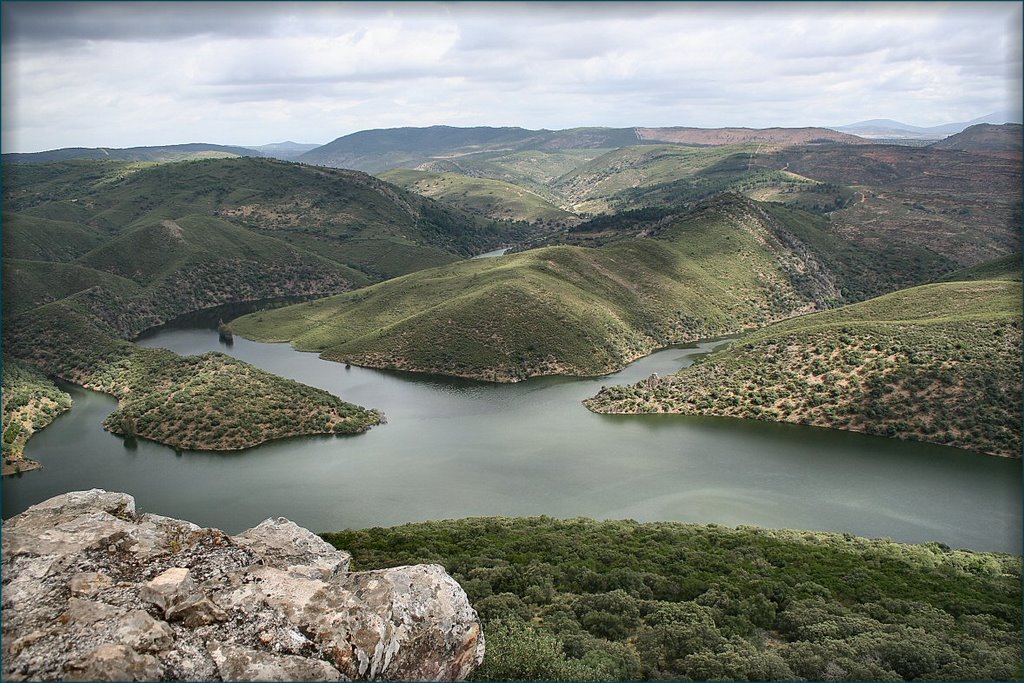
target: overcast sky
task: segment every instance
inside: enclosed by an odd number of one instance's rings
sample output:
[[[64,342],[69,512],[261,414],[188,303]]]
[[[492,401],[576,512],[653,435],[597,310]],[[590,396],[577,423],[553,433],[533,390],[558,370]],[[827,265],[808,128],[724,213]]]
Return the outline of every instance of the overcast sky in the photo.
[[[1021,3],[798,3],[794,4],[600,3],[99,3],[3,2],[2,146],[5,153],[75,146],[119,147],[194,142],[253,145],[287,140],[322,143],[361,129],[442,124],[508,126],[557,129],[579,126],[782,126],[839,125],[872,118],[890,118],[922,126],[969,120],[989,113],[1020,110],[1021,58]]]

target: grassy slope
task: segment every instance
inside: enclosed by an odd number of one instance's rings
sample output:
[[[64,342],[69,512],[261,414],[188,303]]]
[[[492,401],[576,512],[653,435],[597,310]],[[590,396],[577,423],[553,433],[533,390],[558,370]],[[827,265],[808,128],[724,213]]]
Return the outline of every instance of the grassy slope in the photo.
[[[3,258],[19,258],[23,259],[67,262],[75,259],[103,243],[105,237],[86,225],[68,221],[52,220],[14,212],[5,211],[3,217]]]
[[[354,569],[362,570],[424,562],[440,562],[459,581],[486,624],[487,655],[475,679],[595,680],[682,679],[787,680],[1012,679],[1020,677],[1021,617],[1020,557],[952,550],[939,544],[911,545],[830,533],[626,521],[560,520],[484,518],[442,521],[324,534],[329,541],[352,553]]]
[[[416,273],[349,294],[246,316],[232,324],[237,334],[268,341],[291,341],[299,349],[320,351],[326,358],[360,364],[506,381],[544,374],[596,375],[610,372],[662,345],[733,332],[820,306],[838,295],[834,282],[813,256],[780,241],[781,227],[758,204],[730,196],[707,204],[662,230],[658,239],[626,240],[604,248],[551,247],[498,258],[468,262]]]
[[[122,299],[128,299],[140,292],[142,288],[136,283],[120,276],[71,263],[9,259],[3,259],[3,310],[6,319],[47,303],[53,302],[94,287],[99,287]]]
[[[439,159],[420,165],[418,169],[433,172],[448,172],[474,177],[490,178],[507,182],[534,192],[565,209],[565,199],[552,189],[552,184],[560,178],[580,166],[610,151],[605,148],[589,149],[531,150],[514,152],[482,153],[453,158]]]
[[[959,270],[943,278],[942,281],[1002,280],[1015,280],[1020,281],[1022,277],[1022,254],[1018,252],[1007,256],[964,269]]]
[[[416,193],[495,220],[525,221],[530,223],[543,222],[574,222],[578,219],[572,214],[563,210],[532,191],[506,182],[487,178],[477,178],[455,173],[438,173],[401,169],[397,169],[381,174],[381,178],[398,186]]]
[[[910,275],[900,285],[919,284],[959,268],[983,262],[1020,249],[1020,160],[935,149],[920,149],[882,145],[827,145],[799,146],[742,144],[716,147],[688,147],[676,145],[640,145],[607,150],[604,154],[564,165],[561,175],[530,178],[502,171],[499,156],[482,154],[431,163],[428,169],[501,179],[525,187],[574,212],[621,212],[651,207],[679,207],[725,191],[740,192],[752,198],[817,212],[829,220],[831,232],[871,255],[865,262],[890,261],[869,278],[885,279],[885,272]],[[892,288],[864,287],[866,296],[889,292]]]
[[[2,473],[6,475],[38,467],[37,463],[24,459],[23,450],[29,437],[49,424],[60,414],[71,408],[71,397],[60,389],[44,375],[32,367],[5,356],[2,362],[2,399],[3,433],[2,444],[3,460]]]
[[[747,337],[671,377],[648,379],[631,387],[609,387],[585,403],[592,411],[616,413],[688,413],[787,421],[932,442],[1017,458],[1021,453],[1021,286],[1019,282],[983,280],[923,285],[850,306],[779,323]]]

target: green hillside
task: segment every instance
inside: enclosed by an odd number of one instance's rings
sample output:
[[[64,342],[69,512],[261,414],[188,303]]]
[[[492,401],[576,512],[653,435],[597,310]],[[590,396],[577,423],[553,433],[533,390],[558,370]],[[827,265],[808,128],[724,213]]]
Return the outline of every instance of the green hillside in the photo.
[[[362,173],[311,167],[268,159],[242,158],[166,164],[116,164],[112,162],[68,162],[40,165],[15,165],[5,172],[4,208],[27,216],[62,222],[60,226],[46,225],[50,232],[44,236],[58,254],[46,254],[42,246],[21,234],[42,235],[33,224],[15,233],[14,251],[9,251],[5,233],[5,256],[38,260],[67,260],[104,243],[91,232],[109,238],[139,226],[195,216],[220,218],[248,231],[235,233],[243,241],[253,240],[252,233],[259,233],[325,257],[341,267],[361,271],[368,280],[378,280],[480,253],[518,238],[526,227],[495,222],[436,203]],[[79,250],[64,256],[71,243]]]
[[[101,288],[122,300],[129,299],[142,291],[138,284],[120,276],[69,263],[8,259],[3,260],[3,308],[5,319],[23,312],[94,287]]]
[[[1021,251],[1007,256],[964,269],[959,270],[941,279],[944,281],[996,280],[1022,280],[1022,256]]]
[[[565,208],[564,199],[550,187],[560,178],[580,166],[610,151],[606,148],[586,148],[582,149],[528,150],[509,152],[484,152],[434,160],[419,165],[416,169],[434,172],[456,173],[472,177],[484,177],[504,181],[527,189]]]
[[[383,419],[378,412],[347,403],[329,393],[266,372],[222,354],[183,357],[163,349],[141,348],[117,338],[111,326],[91,314],[91,293],[81,293],[34,309],[5,322],[3,346],[5,353],[40,371],[116,397],[119,401],[118,409],[104,421],[104,427],[117,434],[154,440],[176,448],[207,450],[235,450],[254,446],[269,440],[307,434],[349,434],[363,432]],[[39,402],[53,392],[48,381],[37,382],[29,400]]]
[[[5,210],[3,217],[2,244],[3,257],[47,261],[72,261],[104,242],[104,236],[89,225],[70,221],[54,220]]]
[[[23,450],[26,442],[33,433],[46,427],[60,414],[70,409],[72,403],[70,395],[62,391],[43,374],[34,368],[5,355],[2,361],[2,419],[3,428],[2,449],[3,458],[2,475],[14,474],[38,467],[38,463],[24,458]]]
[[[552,189],[582,212],[607,212],[618,202],[617,195],[625,191],[651,187],[694,176],[724,160],[741,155],[745,162],[755,150],[757,145],[733,145],[714,147],[690,147],[660,144],[656,145],[638,145],[612,150],[581,165],[552,182]],[[734,170],[741,175],[746,171],[746,164],[742,164]],[[719,191],[725,187],[715,187]]]
[[[530,233],[523,224],[500,223],[444,206],[361,173],[317,168],[263,159],[243,158],[166,164],[73,161],[5,167],[4,202],[4,351],[46,374],[116,395],[120,407],[105,425],[114,432],[149,438],[180,448],[236,449],[297,434],[356,433],[379,421],[376,413],[217,355],[196,360],[139,349],[125,340],[180,315],[223,304],[336,293],[412,270],[449,263]],[[36,383],[39,401],[47,400],[46,383]]]
[[[789,129],[779,138],[751,143],[726,131],[699,131],[703,135],[715,134],[708,145],[679,144],[668,128],[642,140],[625,140],[611,149],[532,149],[444,153],[416,168],[420,170],[502,180],[525,189],[564,209],[587,219],[595,214],[620,214],[643,209],[682,209],[722,192],[739,192],[755,200],[776,203],[817,213],[830,222],[830,232],[856,248],[911,265],[920,261],[923,277],[908,278],[912,285],[1019,250],[1021,166],[1018,152],[969,153],[932,147],[922,148],[875,144],[814,144]],[[548,243],[575,243],[574,237],[560,232],[549,237]],[[870,295],[890,291],[864,288]]]
[[[1021,559],[1011,555],[953,550],[938,543],[915,545],[830,533],[658,522],[563,520],[540,518],[471,518],[322,534],[327,540],[353,555],[353,568],[359,571],[425,562],[442,564],[463,587],[485,624],[487,647],[484,663],[471,677],[476,680],[1002,680],[1019,679],[1021,656]]]
[[[547,374],[596,375],[608,373],[660,346],[735,332],[830,304],[842,297],[835,276],[763,206],[740,197],[729,196],[707,203],[664,227],[654,239],[624,240],[603,248],[549,247],[493,259],[466,262],[420,272],[343,295],[246,316],[232,323],[237,334],[265,341],[291,341],[297,348],[320,352],[325,358],[365,365],[506,381]]]
[[[332,294],[426,267],[442,265],[502,245],[531,232],[522,224],[499,223],[439,204],[361,173],[311,167],[265,159],[243,158],[167,164],[71,161],[49,164],[16,165],[4,171],[4,257],[19,261],[5,266],[5,303],[14,313],[95,287],[91,311],[112,326],[124,338],[187,312],[231,302]],[[68,268],[56,269],[52,262],[67,262]],[[52,288],[43,278],[58,277]]]
[[[472,177],[456,173],[434,173],[426,171],[398,169],[380,174],[381,178],[402,188],[458,208],[496,220],[539,222],[563,225],[573,224],[579,220],[576,216],[556,206],[541,196],[525,188],[495,179]]]
[[[607,387],[584,405],[598,413],[683,413],[787,421],[936,443],[1011,457],[1021,456],[1021,317],[1022,293],[1020,281],[980,280],[932,284],[903,290],[854,305],[785,321],[751,334],[674,375],[662,378],[652,377],[630,387]]]

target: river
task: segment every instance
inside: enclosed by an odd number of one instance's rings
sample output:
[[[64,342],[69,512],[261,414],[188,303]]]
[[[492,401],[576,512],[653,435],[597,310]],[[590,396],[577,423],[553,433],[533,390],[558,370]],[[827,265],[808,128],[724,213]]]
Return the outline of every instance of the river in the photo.
[[[332,392],[349,401],[384,411],[389,422],[359,436],[294,438],[235,453],[182,452],[145,441],[127,442],[102,430],[101,420],[116,407],[111,397],[68,385],[75,407],[29,441],[26,454],[45,468],[3,480],[3,517],[64,491],[96,487],[132,493],[143,510],[182,518],[235,533],[270,516],[283,516],[314,530],[387,526],[413,521],[486,515],[621,518],[826,530],[912,542],[936,541],[977,550],[1021,551],[1021,463],[944,447],[794,425],[689,416],[610,416],[589,413],[579,402],[607,384],[636,382],[654,372],[668,375],[716,345],[712,342],[660,351],[609,377],[592,379],[538,378],[509,386],[358,368],[328,362],[281,344],[261,344],[238,338],[227,347],[209,327],[165,328],[138,341],[189,355],[217,349],[267,370]]]

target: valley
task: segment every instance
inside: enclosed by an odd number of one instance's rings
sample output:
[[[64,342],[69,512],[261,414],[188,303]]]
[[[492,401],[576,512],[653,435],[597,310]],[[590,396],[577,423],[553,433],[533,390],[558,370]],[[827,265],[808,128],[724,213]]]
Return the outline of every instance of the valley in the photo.
[[[1019,151],[1003,128],[966,132],[942,147],[896,147],[804,130],[581,129],[525,133],[521,129],[374,131],[327,150],[381,175],[244,155],[126,151],[119,159],[23,159],[9,164],[3,191],[4,517],[62,492],[91,487],[134,492],[151,510],[236,532],[274,512],[316,529],[347,529],[323,537],[353,552],[360,569],[440,562],[460,581],[487,629],[488,656],[476,679],[792,678],[1004,676],[1015,667],[1019,626],[1021,334]],[[315,155],[288,143],[267,153]]]
[[[3,92],[0,215],[0,505],[2,516],[0,680],[343,681],[1018,681],[1024,674],[1021,565],[1024,558],[1024,110],[1021,105],[1024,7],[1018,3],[381,3],[67,2],[1,1]]]
[[[106,422],[109,429],[187,448],[237,449],[293,434],[360,431],[379,420],[374,411],[307,396],[329,415],[290,429],[283,396],[299,391],[212,355],[202,366],[136,348],[129,342],[141,332],[188,313],[224,304],[303,298],[314,301],[248,315],[232,323],[235,332],[259,340],[284,341],[342,363],[502,382],[546,375],[602,376],[665,346],[733,334],[935,280],[1020,248],[1014,225],[1019,178],[1019,125],[967,130],[927,149],[880,145],[846,135],[810,129],[572,129],[564,131],[436,128],[367,131],[303,153],[303,158],[329,164],[343,159],[376,171],[401,163],[420,166],[383,171],[383,181],[361,172],[247,156],[200,160],[167,154],[211,152],[201,145],[128,149],[97,160],[75,158],[76,149],[10,160],[4,190],[4,352],[45,373],[118,395],[124,409]],[[223,395],[210,420],[189,418],[189,397],[199,392]],[[787,420],[836,426],[841,422],[797,410]],[[466,259],[511,244],[519,251],[496,259]],[[244,419],[227,406],[237,400],[261,417]],[[263,382],[267,393],[241,398],[250,382]],[[185,437],[165,425],[189,425]],[[968,448],[977,441],[939,440]],[[168,396],[172,407],[154,410]]]
[[[6,172],[4,188],[3,351],[47,374],[110,393],[121,400],[120,410],[105,423],[111,431],[160,441],[181,448],[230,450],[250,447],[271,439],[304,434],[358,433],[381,420],[378,414],[216,355],[197,361],[137,348],[128,341],[147,329],[190,312],[226,303],[331,294],[428,265],[451,262],[497,245],[526,228],[498,224],[447,209],[360,173],[315,169],[271,160],[239,158],[161,164],[77,161],[15,165]],[[50,390],[39,389],[36,400],[43,401]]]
[[[823,129],[405,129],[366,131],[311,149],[292,143],[244,149],[197,145],[5,155],[3,258],[3,513],[6,519],[60,492],[91,487],[134,492],[155,511],[236,532],[274,512],[323,531],[327,541],[351,550],[360,569],[439,562],[459,580],[486,627],[488,655],[476,679],[825,678],[1006,677],[1019,669],[1021,406],[1020,126],[975,126],[928,146],[886,145]]]

